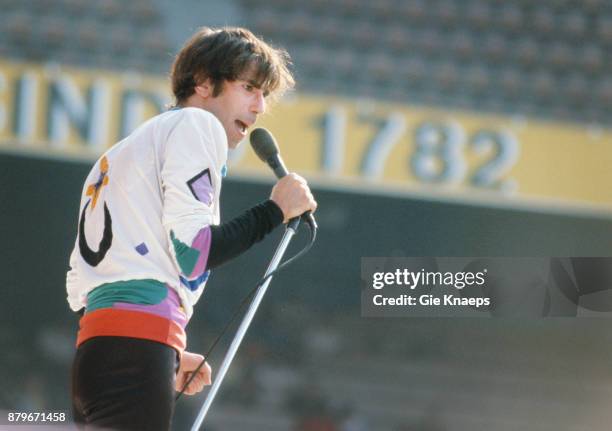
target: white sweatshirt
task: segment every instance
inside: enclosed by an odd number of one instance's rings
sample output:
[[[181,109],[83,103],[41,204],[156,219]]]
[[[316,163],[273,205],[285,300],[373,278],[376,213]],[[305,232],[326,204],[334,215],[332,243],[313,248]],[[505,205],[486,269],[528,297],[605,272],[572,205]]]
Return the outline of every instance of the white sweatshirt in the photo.
[[[150,279],[165,283],[178,293],[188,319],[192,314],[194,305],[202,293],[209,271],[203,272],[210,242],[210,235],[206,246],[206,226],[219,224],[219,200],[222,175],[227,158],[227,138],[222,125],[213,114],[199,108],[183,108],[162,113],[143,124],[130,135],[108,150],[96,163],[86,179],[81,198],[79,217],[80,232],[70,259],[71,268],[67,275],[68,302],[73,310],[77,311],[85,306],[88,293],[99,285],[121,281]]]

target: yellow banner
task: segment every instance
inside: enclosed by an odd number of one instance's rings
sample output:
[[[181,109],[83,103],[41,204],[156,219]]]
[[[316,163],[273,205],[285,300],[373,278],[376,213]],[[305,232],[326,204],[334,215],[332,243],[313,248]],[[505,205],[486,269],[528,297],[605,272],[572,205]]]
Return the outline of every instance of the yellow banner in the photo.
[[[508,202],[528,202],[538,205],[556,203],[599,208],[612,211],[612,130],[581,125],[554,123],[518,117],[499,116],[416,107],[365,100],[356,100],[300,94],[292,94],[272,108],[257,124],[268,128],[276,135],[283,157],[290,169],[331,184],[350,184],[384,191],[388,189],[445,196],[472,198],[476,196]],[[148,118],[162,111],[171,100],[167,81],[158,77],[71,68],[52,64],[42,65],[0,61],[0,148],[88,157],[96,157]],[[231,155],[230,172],[268,175],[268,171],[244,144]]]

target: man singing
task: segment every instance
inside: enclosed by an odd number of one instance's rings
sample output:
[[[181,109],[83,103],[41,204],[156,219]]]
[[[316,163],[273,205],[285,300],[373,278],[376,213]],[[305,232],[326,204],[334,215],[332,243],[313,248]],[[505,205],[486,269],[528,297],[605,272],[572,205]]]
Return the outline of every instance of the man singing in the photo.
[[[266,108],[267,99],[278,97],[295,84],[287,66],[289,59],[285,51],[271,47],[247,30],[239,28],[201,29],[194,34],[177,55],[172,67],[171,78],[176,107],[149,120],[106,152],[95,164],[85,182],[81,198],[77,236],[67,276],[68,299],[71,309],[82,313],[72,374],[73,412],[77,423],[121,430],[169,430],[174,407],[174,390],[179,390],[204,357],[186,351],[185,328],[212,269],[244,252],[280,224],[309,210],[314,211],[317,205],[304,179],[296,174],[286,176],[273,187],[269,199],[251,208],[233,220],[220,224],[219,201],[222,178],[225,173],[228,148],[236,147]],[[211,381],[211,369],[206,363],[184,393],[195,394]]]

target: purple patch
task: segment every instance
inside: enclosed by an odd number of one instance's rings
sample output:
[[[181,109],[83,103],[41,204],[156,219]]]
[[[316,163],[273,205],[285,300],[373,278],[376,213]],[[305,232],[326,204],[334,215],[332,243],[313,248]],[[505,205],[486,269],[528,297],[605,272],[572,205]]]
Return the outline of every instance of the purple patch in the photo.
[[[210,227],[206,226],[197,233],[192,243],[191,248],[195,249],[199,251],[199,256],[192,272],[189,276],[190,278],[199,277],[206,269],[207,262],[210,251],[211,238],[211,234]]]
[[[167,286],[168,291],[168,295],[161,303],[153,305],[147,305],[117,302],[113,304],[113,309],[121,309],[145,312],[157,315],[176,322],[183,328],[185,328],[187,323],[187,319],[181,307],[179,298],[176,292]]]
[[[194,177],[190,179],[187,183],[188,186],[195,198],[201,202],[206,203],[204,204],[209,205],[213,202],[214,194],[214,189],[213,187],[209,169],[206,169]]]
[[[135,247],[136,251],[143,256],[147,254],[149,251],[145,243],[144,242]]]

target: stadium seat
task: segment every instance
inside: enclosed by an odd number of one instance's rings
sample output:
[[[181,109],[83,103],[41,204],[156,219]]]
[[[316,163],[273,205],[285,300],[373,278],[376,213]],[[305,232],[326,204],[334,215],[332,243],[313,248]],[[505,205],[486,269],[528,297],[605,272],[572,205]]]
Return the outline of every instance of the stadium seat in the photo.
[[[356,23],[350,30],[351,34],[351,38],[353,42],[360,50],[367,49],[371,48],[376,42],[378,38],[377,28],[368,21],[362,21]]]
[[[96,5],[99,10],[99,15],[104,19],[112,22],[112,21],[120,19],[123,15],[123,10],[121,4],[118,0],[99,0]]]
[[[467,22],[471,25],[473,29],[477,30],[481,30],[486,27],[490,25],[491,19],[491,5],[486,2],[479,0],[471,0],[466,7],[464,12],[466,17]]]
[[[48,48],[57,48],[64,44],[66,40],[68,24],[64,19],[52,18],[44,21],[41,25],[41,40]]]
[[[396,8],[393,0],[379,0],[375,1],[366,3],[366,11],[374,15],[380,20],[387,20],[393,17],[396,11]]]
[[[550,72],[543,70],[539,70],[535,72],[531,80],[532,90],[539,100],[545,100],[551,98],[558,90],[557,84],[554,78]]]
[[[372,82],[382,85],[390,80],[393,73],[393,64],[385,54],[381,53],[377,53],[367,58],[365,64],[366,72]]]
[[[409,46],[409,35],[404,30],[402,26],[392,24],[383,29],[383,40],[385,45],[393,51],[400,53],[405,51]]]
[[[522,66],[529,67],[533,66],[539,59],[542,52],[537,42],[532,38],[524,38],[515,42],[514,52],[518,61]]]
[[[557,20],[553,12],[550,8],[540,5],[527,17],[533,29],[542,37],[552,37],[552,34],[556,28],[557,24]]]
[[[585,35],[587,31],[588,22],[587,21],[587,17],[579,11],[573,10],[566,13],[562,18],[562,30],[569,36],[574,40],[581,40]]]
[[[344,28],[340,24],[336,18],[329,16],[317,21],[315,20],[311,21],[312,25],[311,30],[313,33],[317,34],[323,44],[331,47],[340,45],[344,34],[343,32]],[[372,37],[360,36],[362,40],[373,39],[373,34]],[[373,31],[373,29],[364,29],[364,31]]]
[[[543,53],[545,57],[546,62],[552,67],[559,70],[563,70],[566,68],[571,66],[575,58],[575,53],[571,46],[565,42],[560,40],[561,41],[553,41],[549,46],[547,50]]]
[[[464,30],[460,30],[453,34],[449,38],[449,45],[452,55],[456,57],[461,62],[465,61],[474,55],[476,49],[475,36],[474,38],[470,32]]]
[[[497,34],[491,34],[486,36],[483,42],[484,46],[483,47],[484,53],[488,60],[492,63],[496,63],[502,61],[505,57],[508,51],[508,47],[505,39],[501,35]]]
[[[398,8],[398,15],[402,18],[410,22],[420,23],[427,13],[427,2],[420,0],[413,0],[399,3]]]
[[[33,21],[32,17],[24,13],[19,12],[12,15],[10,19],[6,24],[6,35],[8,42],[19,50],[28,46],[34,37],[32,32],[33,26]]]
[[[130,15],[130,20],[141,25],[154,25],[159,23],[160,17],[159,12],[151,0],[132,0],[131,2],[127,3],[125,9]]]
[[[451,62],[444,62],[435,66],[434,71],[435,69],[434,78],[438,86],[441,91],[450,91],[455,89],[459,78],[459,75],[456,66]]]
[[[585,71],[591,74],[595,74],[601,71],[605,61],[604,56],[604,52],[594,43],[582,47],[579,62],[583,66]]]
[[[84,50],[83,54],[86,55],[99,48],[101,41],[99,37],[99,31],[95,23],[86,21],[82,21],[76,28],[76,41],[79,46]]]
[[[75,18],[82,17],[90,7],[90,3],[86,0],[64,0],[64,4],[62,8],[63,12],[68,16]]]
[[[436,3],[434,13],[439,26],[447,29],[458,23],[459,8],[455,0],[443,0]]]
[[[468,72],[464,74],[464,78],[467,84],[468,84],[475,94],[482,94],[488,87],[490,85],[491,79],[487,70],[484,66],[480,65],[473,65],[468,68]]]
[[[589,102],[590,96],[590,92],[589,83],[586,78],[582,75],[578,73],[574,73],[566,79],[563,87],[565,91],[573,105],[583,105]]]
[[[524,14],[522,9],[515,3],[504,3],[498,11],[499,15],[497,19],[506,30],[514,33],[518,32],[521,28],[524,22]]]
[[[517,68],[506,68],[500,73],[499,80],[500,85],[505,97],[509,97],[514,98],[519,96],[520,89],[522,88],[523,82],[522,74],[520,72]]]

